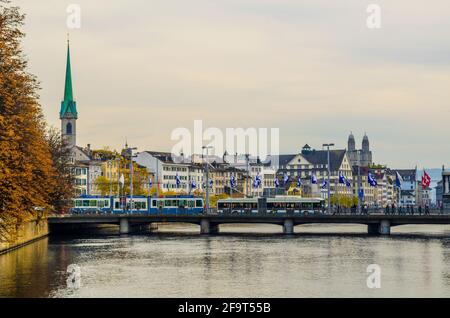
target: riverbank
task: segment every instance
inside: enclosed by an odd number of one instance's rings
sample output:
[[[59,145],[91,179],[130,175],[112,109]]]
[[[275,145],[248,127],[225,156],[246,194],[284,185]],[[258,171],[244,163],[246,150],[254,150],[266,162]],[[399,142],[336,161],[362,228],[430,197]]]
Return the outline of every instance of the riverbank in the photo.
[[[21,225],[19,227],[17,231],[17,238],[15,241],[6,243],[0,243],[0,254],[2,254],[21,247],[25,245],[40,239],[48,235],[48,223],[46,219],[36,219],[25,222]]]

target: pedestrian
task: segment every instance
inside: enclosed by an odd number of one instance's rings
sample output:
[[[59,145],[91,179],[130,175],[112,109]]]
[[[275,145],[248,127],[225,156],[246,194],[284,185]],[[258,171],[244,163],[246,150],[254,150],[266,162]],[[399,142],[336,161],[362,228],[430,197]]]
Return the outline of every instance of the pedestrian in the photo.
[[[428,204],[425,206],[425,214],[428,215],[430,214],[430,212]]]
[[[388,215],[389,215],[389,205],[387,204],[385,208],[385,214]]]
[[[422,215],[422,207],[420,204],[418,208],[419,215]]]

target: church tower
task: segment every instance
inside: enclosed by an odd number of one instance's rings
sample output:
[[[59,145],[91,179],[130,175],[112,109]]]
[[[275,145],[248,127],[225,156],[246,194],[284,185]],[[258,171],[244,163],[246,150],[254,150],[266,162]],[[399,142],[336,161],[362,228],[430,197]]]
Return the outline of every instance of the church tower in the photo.
[[[65,81],[64,99],[61,103],[60,113],[61,127],[61,132],[63,139],[67,142],[69,147],[73,147],[76,146],[76,121],[78,117],[76,106],[76,103],[73,98],[70,55],[70,45],[68,39],[67,46],[67,59]]]
[[[355,151],[355,140],[354,136],[351,132],[348,138],[348,151],[353,152]]]
[[[358,164],[358,152],[356,151],[355,140],[354,136],[351,132],[348,138],[348,147],[347,149],[348,157],[350,164],[352,167]]]
[[[370,151],[369,140],[369,139],[366,133],[363,138],[362,144],[361,159],[361,165],[364,166],[370,166],[372,163],[372,152]]]

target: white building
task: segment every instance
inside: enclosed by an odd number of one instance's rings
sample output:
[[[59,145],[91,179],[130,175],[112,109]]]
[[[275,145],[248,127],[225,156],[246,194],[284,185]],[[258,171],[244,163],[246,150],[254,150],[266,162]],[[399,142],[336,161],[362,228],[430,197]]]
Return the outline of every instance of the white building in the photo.
[[[137,154],[133,160],[140,165],[146,167],[152,175],[153,174],[158,191],[164,192],[171,191],[188,194],[195,190],[191,186],[193,180],[197,186],[196,189],[201,189],[203,181],[203,167],[201,164],[193,163],[187,160],[174,161],[171,153],[150,151],[145,151]],[[180,185],[177,185],[177,174],[180,181]]]

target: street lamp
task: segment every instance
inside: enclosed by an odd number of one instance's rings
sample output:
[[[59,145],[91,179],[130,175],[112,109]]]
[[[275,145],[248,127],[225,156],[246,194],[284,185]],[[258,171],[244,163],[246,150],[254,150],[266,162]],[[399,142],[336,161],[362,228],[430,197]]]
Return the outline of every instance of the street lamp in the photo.
[[[357,179],[357,191],[358,205],[357,209],[359,214],[361,214],[361,200],[362,198],[360,197],[361,193],[359,192],[364,191],[361,187],[362,187],[361,176],[361,150],[357,150],[356,155],[357,153],[357,167],[358,169],[357,174],[358,172]]]
[[[116,161],[117,171],[117,195],[120,200],[120,160],[122,160],[118,157],[117,156],[114,160]]]
[[[209,211],[209,170],[208,163],[209,149],[214,147],[210,146],[203,146],[202,149],[203,150],[206,149],[206,160],[205,164],[206,180],[205,187],[206,185],[206,212],[208,215]],[[203,151],[202,150],[202,155],[203,155]]]
[[[109,172],[109,177],[110,181],[109,188],[109,196],[112,197],[112,160],[111,158],[108,162]]]
[[[327,147],[327,165],[328,175],[327,190],[327,194],[328,204],[327,211],[329,215],[330,213],[330,206],[331,202],[330,193],[330,176],[331,172],[330,165],[330,147],[334,146],[334,143],[329,143],[327,144],[323,144],[323,147]]]
[[[129,152],[130,160],[130,211],[132,214],[133,210],[133,176],[134,172],[133,161],[133,150],[137,150],[137,148],[135,147],[131,148],[131,147],[127,149],[128,154]]]

